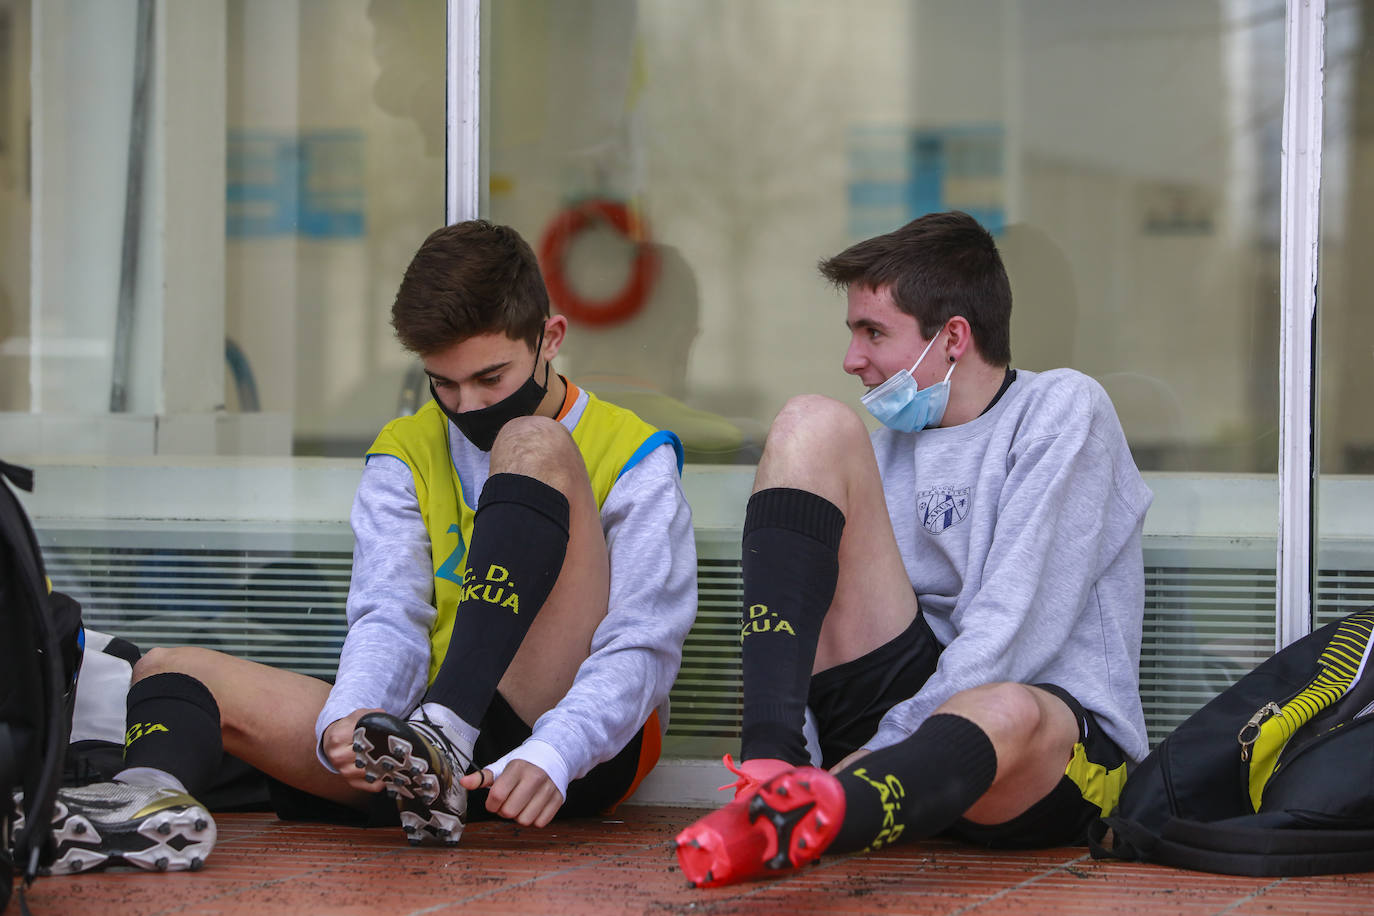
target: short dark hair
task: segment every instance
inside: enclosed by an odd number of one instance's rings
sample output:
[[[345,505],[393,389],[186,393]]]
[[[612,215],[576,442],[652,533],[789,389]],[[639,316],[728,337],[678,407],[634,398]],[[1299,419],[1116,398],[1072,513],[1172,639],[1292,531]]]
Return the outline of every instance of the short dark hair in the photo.
[[[970,324],[976,349],[991,365],[1010,365],[1010,337],[1011,292],[1007,274],[991,234],[972,217],[960,210],[925,215],[890,233],[862,241],[819,263],[820,274],[841,289],[857,283],[874,290],[887,286],[898,309],[916,318],[923,337],[931,339],[950,318],[961,314]]]
[[[515,229],[481,220],[473,220],[446,226],[430,234],[413,257],[402,279],[392,309],[392,325],[403,347],[423,356],[438,352],[475,335],[500,331],[513,340],[525,340],[533,347],[550,313],[548,294],[533,250]]]

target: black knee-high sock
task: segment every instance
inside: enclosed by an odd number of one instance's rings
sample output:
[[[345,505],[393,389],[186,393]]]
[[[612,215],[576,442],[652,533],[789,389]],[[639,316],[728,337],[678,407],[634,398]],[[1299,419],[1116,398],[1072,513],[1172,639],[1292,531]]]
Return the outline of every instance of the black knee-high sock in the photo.
[[[530,625],[550,593],[561,570],[569,541],[570,504],[562,492],[532,477],[508,473],[492,474],[484,486],[476,515],[464,578],[463,595],[458,606],[448,651],[424,700],[448,707],[471,726],[477,726],[494,696],[498,683],[514,657]]]
[[[821,624],[833,598],[838,574],[838,548],[845,520],[838,507],[812,492],[797,489],[773,488],[756,492],[748,502],[742,541],[744,604],[741,632],[743,680],[742,760],[772,756],[798,765],[807,761],[803,731],[804,713]]]
[[[972,721],[956,715],[942,714],[929,717],[908,739],[863,757],[838,776],[845,793],[846,805],[844,824],[829,850],[836,853],[879,848],[895,842],[934,836],[955,822],[992,784],[997,768],[996,752],[986,733]]]
[[[193,796],[209,788],[221,761],[222,745],[219,708],[209,689],[198,680],[185,674],[168,672],[154,675],[138,682],[129,691],[126,701],[125,767],[150,767],[162,770],[176,777]]]

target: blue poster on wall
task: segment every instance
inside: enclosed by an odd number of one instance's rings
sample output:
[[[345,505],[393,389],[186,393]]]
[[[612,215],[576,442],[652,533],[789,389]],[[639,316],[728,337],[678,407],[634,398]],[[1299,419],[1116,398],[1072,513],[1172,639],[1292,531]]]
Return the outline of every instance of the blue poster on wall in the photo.
[[[298,158],[294,139],[262,131],[230,130],[227,142],[226,234],[231,238],[275,237],[295,234],[297,217]]]
[[[300,235],[313,238],[360,238],[364,231],[364,180],[363,135],[359,129],[306,132],[300,139],[299,179]]]
[[[1005,227],[1005,137],[1001,124],[978,124],[936,128],[913,128],[891,125],[859,126],[850,129],[849,231],[853,238],[865,238],[890,231],[923,214],[959,208],[970,214],[996,235]]]
[[[353,128],[288,134],[249,130],[230,130],[227,140],[226,234],[231,238],[266,238],[296,236],[318,239],[361,238],[365,231],[365,180],[362,131]]]

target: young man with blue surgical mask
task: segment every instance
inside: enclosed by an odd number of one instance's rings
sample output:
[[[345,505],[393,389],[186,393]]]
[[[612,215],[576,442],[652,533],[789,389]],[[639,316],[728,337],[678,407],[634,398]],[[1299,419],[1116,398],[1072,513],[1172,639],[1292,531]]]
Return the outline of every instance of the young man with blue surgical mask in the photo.
[[[1097,382],[1068,368],[1040,373],[1010,368],[1010,286],[992,236],[965,213],[931,214],[821,262],[821,274],[846,292],[850,341],[843,367],[869,389],[862,402],[884,426],[871,434],[851,407],[821,396],[794,397],[773,421],[743,526],[743,729],[735,800],[684,830],[677,839],[679,859],[688,880],[703,887],[806,864],[826,852],[851,852],[942,834],[989,846],[1046,846],[1080,842],[1091,820],[1113,807],[1128,765],[1148,750],[1137,679],[1144,592],[1141,532],[1151,496],[1135,467],[1113,408]]]

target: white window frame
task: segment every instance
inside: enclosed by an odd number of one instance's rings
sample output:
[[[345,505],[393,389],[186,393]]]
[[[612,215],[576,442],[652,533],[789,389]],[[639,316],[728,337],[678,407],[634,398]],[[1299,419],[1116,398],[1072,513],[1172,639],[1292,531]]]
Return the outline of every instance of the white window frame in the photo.
[[[483,17],[481,0],[447,0],[446,153],[445,180],[446,188],[445,215],[448,224],[479,217],[482,203],[482,175],[486,168],[486,157],[481,155],[482,71],[481,57]]]
[[[1316,375],[1319,231],[1322,150],[1325,0],[1287,0],[1285,84],[1281,161],[1280,296],[1279,525],[1278,529],[1276,650],[1312,631],[1316,512]]]

